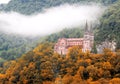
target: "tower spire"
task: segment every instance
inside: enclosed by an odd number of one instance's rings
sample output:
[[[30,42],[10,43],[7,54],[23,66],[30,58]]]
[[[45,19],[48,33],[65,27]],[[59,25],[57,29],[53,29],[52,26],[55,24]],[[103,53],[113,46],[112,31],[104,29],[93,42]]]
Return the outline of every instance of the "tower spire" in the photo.
[[[85,31],[86,32],[88,32],[89,31],[88,26],[87,20],[86,19]]]
[[[90,33],[93,33],[93,29],[92,24],[91,22],[90,29]]]

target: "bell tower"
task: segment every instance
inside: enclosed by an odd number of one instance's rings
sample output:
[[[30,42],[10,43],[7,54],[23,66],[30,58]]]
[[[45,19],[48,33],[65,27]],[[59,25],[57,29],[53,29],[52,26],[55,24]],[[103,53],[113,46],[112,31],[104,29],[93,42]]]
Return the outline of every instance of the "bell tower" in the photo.
[[[90,26],[88,26],[87,20],[86,22],[84,34],[83,48],[83,52],[90,51],[91,51],[93,45],[94,37],[94,36],[91,30],[92,28],[91,29],[92,26],[91,24],[91,28]]]
[[[89,40],[90,38],[90,29],[88,25],[87,20],[86,23],[84,33],[84,40]]]

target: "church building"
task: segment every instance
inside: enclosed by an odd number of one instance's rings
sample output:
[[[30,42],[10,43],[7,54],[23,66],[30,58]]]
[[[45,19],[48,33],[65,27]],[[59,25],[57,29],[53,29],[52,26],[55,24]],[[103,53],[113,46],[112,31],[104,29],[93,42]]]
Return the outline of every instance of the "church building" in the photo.
[[[86,21],[86,23],[85,30],[83,38],[59,38],[58,42],[55,44],[54,48],[54,52],[58,53],[59,54],[63,55],[67,54],[68,50],[68,48],[72,47],[73,46],[80,46],[81,47],[83,52],[86,52],[88,49],[90,52],[93,46],[94,40],[94,35],[91,29],[93,28],[89,26],[88,25]]]

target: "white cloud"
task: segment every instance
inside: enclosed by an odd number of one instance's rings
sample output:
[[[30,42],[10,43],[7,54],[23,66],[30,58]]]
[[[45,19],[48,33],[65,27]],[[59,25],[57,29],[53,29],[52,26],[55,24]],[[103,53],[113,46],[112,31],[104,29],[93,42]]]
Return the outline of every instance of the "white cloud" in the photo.
[[[3,31],[11,33],[15,33],[25,35],[44,35],[54,33],[54,32],[62,30],[64,28],[74,27],[82,25],[85,25],[85,22],[86,20],[91,21],[94,23],[99,22],[99,18],[102,14],[104,9],[104,7],[97,5],[77,5],[73,4],[75,5],[63,5],[58,7],[47,9],[46,9],[44,13],[41,13],[37,15],[27,16],[22,15],[17,13],[11,12],[13,13],[1,13],[0,16],[0,30]]]
[[[0,4],[5,3],[5,4],[9,2],[11,0],[0,0]]]

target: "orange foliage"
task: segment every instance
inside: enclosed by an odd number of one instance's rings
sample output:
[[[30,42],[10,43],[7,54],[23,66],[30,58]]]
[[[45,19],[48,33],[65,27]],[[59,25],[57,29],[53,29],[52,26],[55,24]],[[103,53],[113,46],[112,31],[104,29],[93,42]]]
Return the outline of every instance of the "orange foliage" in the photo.
[[[20,58],[15,61],[12,61],[4,63],[3,68],[4,69],[0,69],[1,71],[4,70],[6,70],[2,72],[6,74],[0,74],[0,84],[30,84],[28,83],[35,84],[119,84],[120,82],[120,78],[113,78],[116,77],[120,77],[119,68],[120,70],[120,52],[112,52],[108,49],[105,49],[103,54],[94,54],[89,52],[83,53],[80,47],[76,46],[70,48],[68,54],[65,56],[61,56],[58,54],[53,52],[53,50],[51,44],[46,44],[43,43],[37,47],[32,51],[31,51],[26,54],[25,54]],[[58,74],[62,76],[61,77],[57,77]]]
[[[50,81],[47,81],[43,82],[43,84],[52,84],[54,83]]]
[[[110,70],[112,67],[110,63],[108,62],[103,62],[103,69],[108,70]]]
[[[112,81],[111,79],[109,84],[120,84],[120,78],[113,78]]]
[[[63,77],[62,81],[63,83],[64,84],[69,84],[73,81],[73,77],[71,75],[67,74]]]

